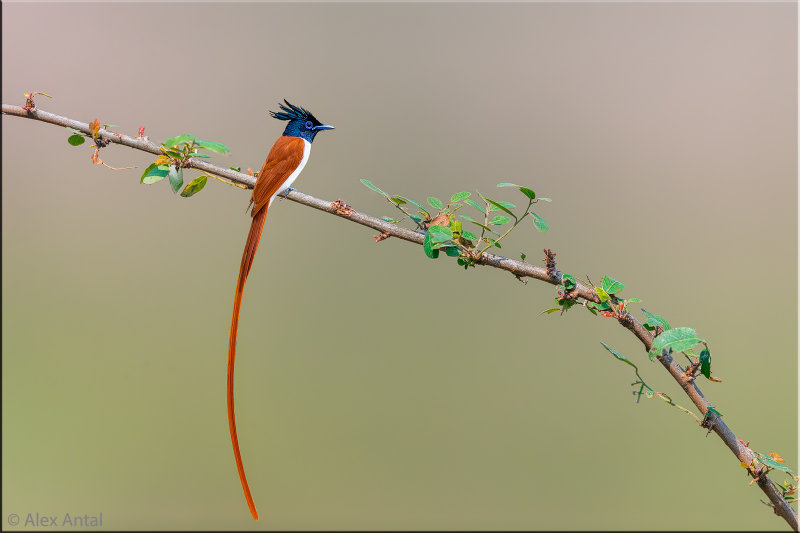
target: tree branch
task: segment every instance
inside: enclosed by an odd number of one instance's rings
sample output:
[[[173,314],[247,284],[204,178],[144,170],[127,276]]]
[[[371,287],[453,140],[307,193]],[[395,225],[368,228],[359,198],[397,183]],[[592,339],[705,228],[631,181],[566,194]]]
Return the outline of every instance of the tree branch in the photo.
[[[713,410],[709,411],[710,404],[697,386],[693,377],[687,374],[669,353],[656,357],[705,417],[705,427],[717,434],[742,464],[752,464],[755,457],[750,448],[742,444],[730,428]],[[374,229],[388,235],[421,245],[425,235],[418,231],[410,230],[348,208],[344,209],[342,203],[322,200],[295,190],[288,193],[288,199]],[[555,268],[549,272],[546,268],[492,254],[484,253],[476,260],[476,264],[493,267],[509,272],[518,278],[529,277],[555,285],[561,284],[562,276]],[[748,471],[769,500],[776,514],[780,516],[796,531],[800,530],[797,513],[784,498],[781,492],[766,473],[759,473],[749,469]],[[36,109],[29,109],[2,103],[2,114],[31,119],[71,128],[91,135],[89,124]],[[253,176],[217,166],[199,158],[190,158],[186,164],[186,168],[193,168],[228,179],[252,188],[256,183]],[[127,136],[100,128],[98,136],[109,141],[154,154],[161,155],[160,145],[143,138]],[[654,337],[637,319],[628,313],[618,322],[633,333],[642,343],[646,351],[650,350]],[[571,294],[586,301],[600,303],[600,299],[594,289],[578,282]]]

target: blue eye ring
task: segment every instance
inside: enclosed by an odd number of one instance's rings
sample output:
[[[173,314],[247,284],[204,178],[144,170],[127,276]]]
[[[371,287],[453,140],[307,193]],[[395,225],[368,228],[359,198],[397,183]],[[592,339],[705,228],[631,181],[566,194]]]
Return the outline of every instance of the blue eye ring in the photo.
[[[305,128],[310,130],[313,129],[313,125],[312,121],[307,121],[305,124]]]

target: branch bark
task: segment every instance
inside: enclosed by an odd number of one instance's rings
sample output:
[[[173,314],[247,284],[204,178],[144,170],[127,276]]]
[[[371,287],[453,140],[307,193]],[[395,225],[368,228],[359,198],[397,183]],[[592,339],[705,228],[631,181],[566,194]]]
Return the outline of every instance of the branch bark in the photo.
[[[719,437],[741,463],[751,464],[754,458],[753,452],[739,441],[734,433],[722,419],[708,409],[711,405],[697,386],[694,379],[685,372],[672,355],[660,355],[657,359],[681,387],[701,413],[706,416],[707,427]],[[305,194],[295,190],[288,193],[287,198],[295,202],[329,213],[400,239],[422,245],[424,233],[400,227],[382,220],[351,209],[342,210],[340,205]],[[485,253],[478,259],[477,264],[496,268],[509,272],[518,278],[529,277],[555,285],[561,284],[562,275],[556,270],[552,274],[542,267],[492,254]],[[794,531],[800,531],[797,513],[783,497],[781,492],[767,474],[758,475],[749,469],[750,474],[770,501],[775,513],[783,518]],[[20,117],[72,128],[90,135],[89,124],[36,109],[29,110],[19,106],[2,104],[2,114]],[[187,167],[217,175],[252,188],[255,184],[255,177],[214,165],[204,160],[193,158],[188,160]],[[97,135],[112,142],[161,156],[160,145],[143,138],[133,137],[100,129]],[[636,318],[629,314],[620,323],[634,334],[642,343],[646,351],[650,350],[654,337]],[[589,302],[601,303],[594,289],[578,282],[572,294]]]

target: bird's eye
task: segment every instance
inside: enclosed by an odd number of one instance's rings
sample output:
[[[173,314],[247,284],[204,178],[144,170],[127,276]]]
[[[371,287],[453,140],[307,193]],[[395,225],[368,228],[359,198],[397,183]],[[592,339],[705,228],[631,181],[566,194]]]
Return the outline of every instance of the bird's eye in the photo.
[[[306,129],[312,129],[313,127],[313,123],[311,121],[307,121],[305,124]]]

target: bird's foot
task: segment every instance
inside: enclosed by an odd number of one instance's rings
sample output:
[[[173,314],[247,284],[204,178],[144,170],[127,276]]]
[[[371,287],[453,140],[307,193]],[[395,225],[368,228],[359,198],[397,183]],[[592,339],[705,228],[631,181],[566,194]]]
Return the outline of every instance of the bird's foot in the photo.
[[[281,194],[284,198],[288,198],[288,196],[289,192],[291,192],[297,190],[291,187],[287,187]]]

